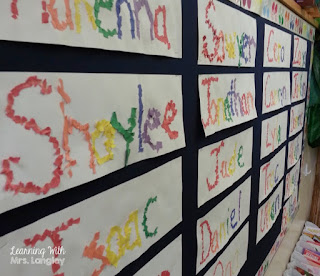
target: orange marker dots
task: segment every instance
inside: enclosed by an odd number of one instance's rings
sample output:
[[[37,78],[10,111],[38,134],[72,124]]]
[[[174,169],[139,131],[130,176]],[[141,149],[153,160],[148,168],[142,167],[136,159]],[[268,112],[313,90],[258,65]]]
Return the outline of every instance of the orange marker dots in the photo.
[[[90,244],[89,246],[86,246],[83,252],[83,257],[86,257],[92,260],[95,259],[97,259],[101,261],[102,263],[99,270],[94,270],[94,273],[93,271],[92,276],[99,276],[103,270],[106,266],[110,265],[110,263],[107,257],[105,256],[103,256],[103,254],[105,250],[105,246],[101,245],[100,244],[97,248],[97,241],[99,240],[100,236],[100,232],[96,232],[93,239]]]

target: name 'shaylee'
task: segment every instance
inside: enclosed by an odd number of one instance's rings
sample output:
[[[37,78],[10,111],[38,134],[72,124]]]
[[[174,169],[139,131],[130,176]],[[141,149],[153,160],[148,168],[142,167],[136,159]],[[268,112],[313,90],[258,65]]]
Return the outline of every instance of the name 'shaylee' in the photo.
[[[162,140],[155,140],[150,136],[151,132],[158,129],[166,133],[171,141],[177,139],[179,135],[178,131],[171,129],[170,125],[174,121],[178,112],[174,100],[169,100],[161,113],[157,108],[151,107],[146,109],[142,96],[142,86],[138,83],[138,94],[139,108],[131,107],[130,116],[126,123],[130,126],[125,128],[125,123],[118,120],[117,112],[113,112],[110,120],[104,119],[100,119],[95,125],[95,129],[91,134],[89,131],[90,125],[86,122],[84,123],[80,122],[66,114],[64,106],[70,103],[71,99],[64,89],[63,81],[59,78],[59,85],[55,88],[62,98],[60,105],[61,112],[64,118],[62,129],[62,148],[58,139],[52,135],[52,131],[50,127],[40,127],[34,118],[29,119],[24,116],[17,113],[14,109],[15,100],[22,92],[31,91],[27,88],[40,88],[41,94],[46,95],[50,94],[54,91],[51,85],[48,84],[46,79],[40,79],[36,76],[32,76],[22,83],[13,88],[7,96],[7,106],[5,110],[5,115],[16,124],[20,125],[28,131],[33,131],[35,134],[48,137],[48,141],[52,146],[55,152],[53,164],[55,168],[52,173],[51,179],[47,183],[38,185],[30,181],[26,183],[19,182],[14,184],[15,175],[11,167],[11,163],[16,164],[20,163],[20,156],[15,156],[2,160],[2,169],[0,173],[6,175],[5,191],[11,191],[15,193],[33,193],[38,195],[45,194],[51,189],[58,187],[61,181],[61,177],[66,171],[71,179],[73,174],[71,168],[77,164],[77,160],[71,157],[71,147],[69,144],[69,137],[72,133],[74,128],[84,136],[84,140],[87,144],[88,153],[90,157],[89,166],[94,175],[96,171],[96,162],[99,166],[114,159],[113,148],[116,148],[115,139],[115,133],[118,132],[123,138],[126,144],[124,152],[125,158],[125,166],[127,166],[131,150],[131,144],[135,138],[135,131],[138,132],[139,145],[137,151],[140,154],[144,152],[144,147],[149,147],[158,154],[159,151],[164,148]],[[103,136],[105,140],[104,144],[107,155],[101,156],[96,147],[96,140]],[[147,117],[143,121],[143,114]],[[66,164],[63,166],[64,160]]]

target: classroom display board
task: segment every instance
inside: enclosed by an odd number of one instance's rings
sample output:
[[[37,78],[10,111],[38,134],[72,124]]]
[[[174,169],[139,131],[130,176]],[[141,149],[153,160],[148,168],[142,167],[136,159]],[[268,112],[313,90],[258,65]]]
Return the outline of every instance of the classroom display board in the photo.
[[[0,4],[0,267],[1,273],[12,276],[29,275],[93,275],[185,276],[194,275],[237,276],[264,275],[299,207],[299,190],[306,108],[315,29],[275,0],[200,0],[196,1],[164,0],[97,0],[31,1],[3,0]]]

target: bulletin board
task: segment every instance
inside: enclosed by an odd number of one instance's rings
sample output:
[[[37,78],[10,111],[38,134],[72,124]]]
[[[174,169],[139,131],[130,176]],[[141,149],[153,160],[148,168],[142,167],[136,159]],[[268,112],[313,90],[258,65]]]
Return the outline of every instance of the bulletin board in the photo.
[[[134,32],[132,20],[145,1],[118,1],[117,12],[122,4],[133,7],[131,13],[125,14],[131,21],[127,29],[122,21],[123,41],[102,48],[100,41],[93,38],[85,45],[80,40],[46,36],[40,27],[38,35],[26,24],[17,27],[9,20],[21,18],[31,10],[17,6],[20,2],[12,1],[7,18],[0,19],[0,70],[1,116],[11,118],[11,126],[0,122],[1,159],[6,152],[6,159],[2,163],[0,187],[7,192],[0,194],[0,262],[8,275],[21,275],[31,267],[26,264],[11,264],[11,246],[32,248],[64,245],[67,255],[65,264],[38,265],[36,273],[50,275],[101,275],[256,275],[263,275],[298,208],[298,191],[310,62],[315,29],[275,1],[251,1],[182,1],[181,6],[175,4],[165,12],[163,6],[150,8],[156,11],[152,20],[155,31],[163,23],[155,14],[167,16],[167,32],[171,27],[170,40],[166,33],[150,33],[151,41],[157,38],[163,50],[152,43],[139,45],[126,40],[125,32],[139,38],[149,32]],[[47,170],[42,161],[45,147],[41,141],[30,143],[26,133],[48,136],[55,150],[62,145],[69,158],[65,173],[69,177],[65,188],[52,193],[59,186],[57,178],[62,161],[56,151],[55,164],[57,171],[48,186],[40,187],[34,184],[13,184],[12,174],[16,165],[22,171],[29,168],[18,156],[22,151],[29,157],[30,171],[36,174]],[[22,90],[35,88],[43,95],[50,94],[55,88],[60,94],[54,112],[60,113],[54,122],[46,115],[54,109],[36,97],[26,98],[26,105],[16,100]],[[82,165],[82,154],[68,149],[68,143],[79,143],[70,136],[73,129],[83,134],[82,147],[90,146],[90,164]],[[78,120],[105,107],[108,118],[90,118],[96,122],[94,133]],[[122,152],[115,166],[104,170],[99,165],[109,162],[117,152],[110,141],[119,138]],[[47,121],[60,126],[64,137],[54,140],[55,131],[38,127]],[[95,147],[103,133],[110,143],[104,145],[108,155],[96,155]],[[48,13],[55,14],[51,1],[46,5],[42,3],[42,24],[49,24]],[[95,6],[86,5],[83,11],[99,16],[98,3],[106,10],[108,1],[95,1]],[[112,30],[90,21],[104,37],[115,37]],[[37,118],[37,122],[17,116],[14,106]],[[66,21],[55,21],[55,28],[71,28],[67,10]],[[248,92],[238,107],[230,99],[237,100],[237,90]],[[98,171],[95,177],[88,177],[81,166]],[[78,110],[68,108],[68,104],[77,98]],[[216,25],[210,23],[215,11],[219,11]],[[144,201],[140,210],[134,212],[137,201]],[[152,207],[162,203],[161,212],[153,211]],[[78,17],[73,29],[81,31]],[[212,87],[217,84],[219,92],[210,94]],[[40,194],[40,198],[24,196],[29,193]],[[63,257],[64,252],[56,252],[55,258]],[[214,106],[220,115],[210,113]],[[81,235],[77,234],[77,227],[84,229]],[[67,116],[68,112],[74,112],[78,117]],[[17,170],[14,179],[24,174]],[[267,88],[271,91],[267,100],[265,95]],[[131,236],[133,229],[137,230],[135,238]],[[14,130],[15,136],[4,134]],[[76,7],[84,3],[75,0]],[[221,99],[213,104],[213,97]],[[219,106],[225,107],[224,111],[219,112]],[[118,13],[118,40],[120,34]],[[270,47],[270,56],[264,51]],[[95,224],[101,231],[95,233]],[[20,124],[25,128],[13,129]]]

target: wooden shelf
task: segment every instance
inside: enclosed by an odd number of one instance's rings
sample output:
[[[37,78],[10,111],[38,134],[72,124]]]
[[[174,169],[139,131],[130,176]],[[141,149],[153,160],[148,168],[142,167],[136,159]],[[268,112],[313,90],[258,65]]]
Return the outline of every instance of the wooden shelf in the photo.
[[[316,28],[319,28],[319,26],[318,22],[315,21],[313,17],[309,14],[298,4],[293,0],[279,0],[279,2],[286,6],[288,8],[302,18],[312,25]]]
[[[314,18],[320,18],[320,13],[319,9],[315,6],[311,6],[313,7],[306,7],[303,9]]]

